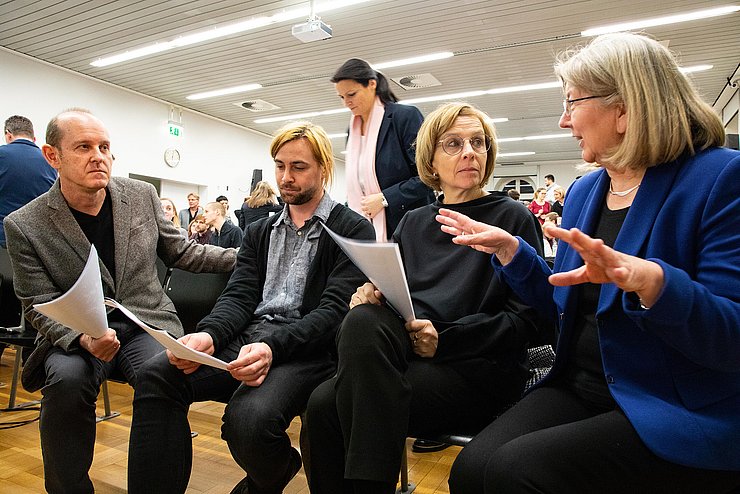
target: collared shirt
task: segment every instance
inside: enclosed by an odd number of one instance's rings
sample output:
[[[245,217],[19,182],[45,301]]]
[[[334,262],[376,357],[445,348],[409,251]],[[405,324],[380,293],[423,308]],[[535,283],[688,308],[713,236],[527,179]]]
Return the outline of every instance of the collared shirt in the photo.
[[[255,317],[285,321],[301,318],[299,310],[302,304],[308,272],[317,251],[319,237],[322,229],[319,220],[326,222],[332,209],[338,204],[329,197],[326,192],[312,216],[301,228],[297,228],[288,213],[289,207],[284,208],[271,230],[265,285],[264,283],[262,300],[255,311]]]

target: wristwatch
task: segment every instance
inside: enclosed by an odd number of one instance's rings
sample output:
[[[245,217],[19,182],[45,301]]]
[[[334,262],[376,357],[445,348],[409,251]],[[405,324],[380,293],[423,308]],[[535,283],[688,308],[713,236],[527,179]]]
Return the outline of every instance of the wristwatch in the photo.
[[[382,204],[384,208],[387,208],[389,205],[388,201],[386,199],[384,195],[382,198]]]

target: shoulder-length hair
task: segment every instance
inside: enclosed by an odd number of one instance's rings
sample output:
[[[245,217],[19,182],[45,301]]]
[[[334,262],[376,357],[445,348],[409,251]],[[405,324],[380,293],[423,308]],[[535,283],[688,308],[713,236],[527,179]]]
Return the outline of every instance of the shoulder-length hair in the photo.
[[[174,212],[172,221],[177,228],[181,227],[178,211],[172,199],[165,197],[163,197],[159,200],[169,202]]]
[[[338,68],[329,82],[336,83],[342,80],[352,80],[360,84],[364,87],[368,86],[370,80],[377,80],[376,90],[376,94],[380,99],[383,104],[398,102],[398,99],[390,88],[387,78],[381,73],[375,70],[363,59],[353,58],[348,60]]]
[[[601,160],[617,168],[643,168],[675,160],[685,152],[692,154],[709,147],[724,145],[724,131],[721,121],[709,105],[702,100],[688,78],[682,73],[676,60],[670,51],[660,43],[646,36],[628,33],[616,33],[599,36],[585,47],[563,53],[556,59],[555,72],[563,83],[577,88],[590,95],[605,96],[602,101],[608,105],[623,104],[627,117],[627,128],[621,143],[605,155]]]
[[[279,130],[270,145],[270,153],[273,160],[281,147],[288,142],[298,139],[306,139],[311,149],[314,158],[318,163],[322,171],[324,188],[328,189],[333,181],[334,169],[334,161],[332,148],[330,140],[323,128],[308,122],[293,122],[287,124]]]
[[[462,102],[451,102],[440,105],[425,118],[418,132],[416,142],[416,160],[418,172],[421,181],[434,190],[441,191],[439,176],[435,176],[433,165],[433,159],[438,142],[443,134],[449,130],[454,124],[456,119],[461,116],[468,116],[477,118],[480,122],[484,132],[491,140],[491,146],[487,153],[485,171],[479,185],[482,189],[493,174],[497,150],[497,146],[495,128],[486,114],[469,104]]]
[[[253,192],[246,201],[248,207],[253,208],[257,208],[265,205],[269,203],[277,205],[276,194],[275,192],[269,183],[265,181],[261,181],[256,184]]]

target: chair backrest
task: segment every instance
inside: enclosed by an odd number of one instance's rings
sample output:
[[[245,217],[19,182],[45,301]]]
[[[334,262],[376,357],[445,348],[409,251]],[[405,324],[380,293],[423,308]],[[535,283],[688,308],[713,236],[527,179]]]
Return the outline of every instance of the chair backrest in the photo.
[[[167,294],[174,304],[186,334],[194,332],[197,323],[211,312],[218,298],[226,286],[231,273],[191,273],[174,267],[170,275],[165,288]]]
[[[21,303],[15,295],[13,283],[13,273],[10,258],[7,249],[0,247],[0,276],[3,280],[0,284],[0,326],[7,327],[15,327],[19,325],[22,319],[22,308]]]

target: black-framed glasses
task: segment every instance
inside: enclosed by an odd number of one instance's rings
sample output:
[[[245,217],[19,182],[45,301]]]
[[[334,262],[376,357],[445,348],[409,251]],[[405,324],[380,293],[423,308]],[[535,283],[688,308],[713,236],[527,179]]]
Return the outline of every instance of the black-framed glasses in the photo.
[[[465,145],[465,141],[469,142],[474,152],[481,154],[486,153],[491,147],[492,141],[490,137],[486,135],[482,135],[478,136],[474,136],[468,139],[457,136],[450,136],[437,142],[442,144],[443,151],[447,154],[453,156],[461,153]]]
[[[569,116],[571,115],[573,103],[593,99],[604,98],[610,95],[595,95],[593,96],[589,96],[580,98],[572,99],[567,99],[567,98],[563,100],[563,105],[564,113]]]

